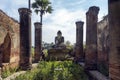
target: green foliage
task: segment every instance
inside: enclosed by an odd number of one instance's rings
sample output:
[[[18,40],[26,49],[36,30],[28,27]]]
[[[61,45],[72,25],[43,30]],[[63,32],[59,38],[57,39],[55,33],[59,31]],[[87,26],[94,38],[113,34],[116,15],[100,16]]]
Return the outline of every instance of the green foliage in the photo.
[[[36,0],[34,1],[36,2],[32,3],[32,7],[37,15],[40,11],[41,22],[42,24],[42,18],[43,14],[48,13],[52,13],[53,9],[52,10],[51,2],[48,0]]]
[[[32,56],[33,59],[34,57],[34,48],[33,46],[31,50]]]
[[[73,50],[73,45],[71,45],[70,41],[66,41],[65,44],[67,49],[72,50]]]
[[[2,72],[1,77],[4,78],[5,78],[16,72],[18,68],[4,68],[6,69]]]
[[[43,52],[45,55],[46,58],[48,55],[48,50],[46,49],[44,49]]]
[[[38,67],[33,70],[29,71],[27,71],[27,73],[23,75],[18,76],[15,80],[88,80],[88,78],[84,72],[83,68],[82,68],[78,65],[71,62],[73,61],[62,61],[64,62],[60,61],[54,61],[50,62],[52,61],[49,62],[41,61],[38,66]]]

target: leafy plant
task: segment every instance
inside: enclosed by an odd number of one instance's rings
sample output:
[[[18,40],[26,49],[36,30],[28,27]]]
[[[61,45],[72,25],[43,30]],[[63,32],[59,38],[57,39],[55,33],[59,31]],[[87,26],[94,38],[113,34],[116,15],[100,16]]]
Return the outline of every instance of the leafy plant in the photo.
[[[2,73],[1,76],[3,78],[5,78],[16,72],[18,68],[17,67],[15,68],[5,68]]]
[[[84,72],[83,68],[82,68],[78,65],[71,62],[73,61],[48,61],[50,62],[41,61],[38,66],[38,67],[33,70],[29,71],[27,71],[27,73],[23,75],[18,76],[15,80],[88,80],[88,78],[86,74]]]

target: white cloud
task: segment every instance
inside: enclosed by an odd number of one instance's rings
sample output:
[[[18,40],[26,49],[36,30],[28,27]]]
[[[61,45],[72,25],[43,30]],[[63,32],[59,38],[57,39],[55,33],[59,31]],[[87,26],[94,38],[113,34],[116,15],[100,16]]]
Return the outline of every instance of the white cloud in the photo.
[[[84,14],[88,11],[85,10],[88,10],[89,6],[94,5],[97,3],[99,5],[97,6],[101,6],[101,8],[99,16],[99,21],[102,17],[102,16],[106,14],[107,13],[107,9],[104,9],[102,1],[104,1],[105,0],[93,0],[89,5],[88,1],[89,2],[91,1],[83,0],[77,0],[73,2],[73,3],[68,0],[50,0],[52,3],[52,7],[53,5],[54,10],[52,14],[48,14],[44,15],[43,30],[43,40],[46,42],[54,42],[54,37],[55,37],[58,30],[61,30],[63,32],[63,36],[65,36],[65,40],[68,40],[72,42],[73,43],[75,43],[76,39],[76,27],[75,22],[81,20],[85,22],[84,25],[84,40],[85,42],[86,33],[85,28],[86,30],[86,19],[85,21],[86,15]],[[0,5],[0,9],[4,10],[8,15],[18,20],[19,20],[19,17],[18,8],[24,7],[28,7],[28,0],[1,0]],[[35,22],[39,22],[40,18],[39,20],[39,15],[36,15],[33,10],[32,14],[32,45],[34,45],[34,25],[33,23]],[[35,0],[31,0],[32,3]],[[100,1],[102,2],[100,3],[98,3]],[[84,5],[82,4],[85,3]],[[81,4],[83,5],[80,5]]]
[[[69,6],[79,5],[85,2],[87,0],[79,0],[81,1],[77,1],[73,3],[70,3]]]
[[[54,11],[54,13],[50,15],[45,18],[46,20],[50,20],[49,21],[48,23],[44,23],[43,30],[43,40],[48,42],[52,42],[54,41],[54,37],[55,37],[58,30],[61,30],[63,34],[63,37],[64,35],[66,41],[68,40],[72,42],[70,43],[75,43],[76,39],[76,27],[75,22],[79,20],[85,21],[85,11],[83,10],[77,10],[73,12],[70,11],[64,8],[61,8],[61,9]],[[50,39],[49,40],[49,41],[46,40]]]

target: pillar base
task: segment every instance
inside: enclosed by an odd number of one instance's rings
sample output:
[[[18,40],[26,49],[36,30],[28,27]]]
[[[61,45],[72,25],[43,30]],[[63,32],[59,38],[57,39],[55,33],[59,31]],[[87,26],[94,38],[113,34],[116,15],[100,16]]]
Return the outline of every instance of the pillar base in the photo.
[[[21,64],[20,67],[21,70],[31,70],[32,68],[32,64],[27,65],[25,64]]]
[[[97,70],[97,64],[85,64],[85,70]]]

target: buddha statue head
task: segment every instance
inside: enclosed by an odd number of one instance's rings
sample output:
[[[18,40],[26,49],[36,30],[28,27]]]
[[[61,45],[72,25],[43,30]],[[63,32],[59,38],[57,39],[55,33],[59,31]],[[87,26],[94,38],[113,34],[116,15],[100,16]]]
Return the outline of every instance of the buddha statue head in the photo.
[[[62,37],[62,32],[59,30],[57,33],[57,37],[60,38]]]

